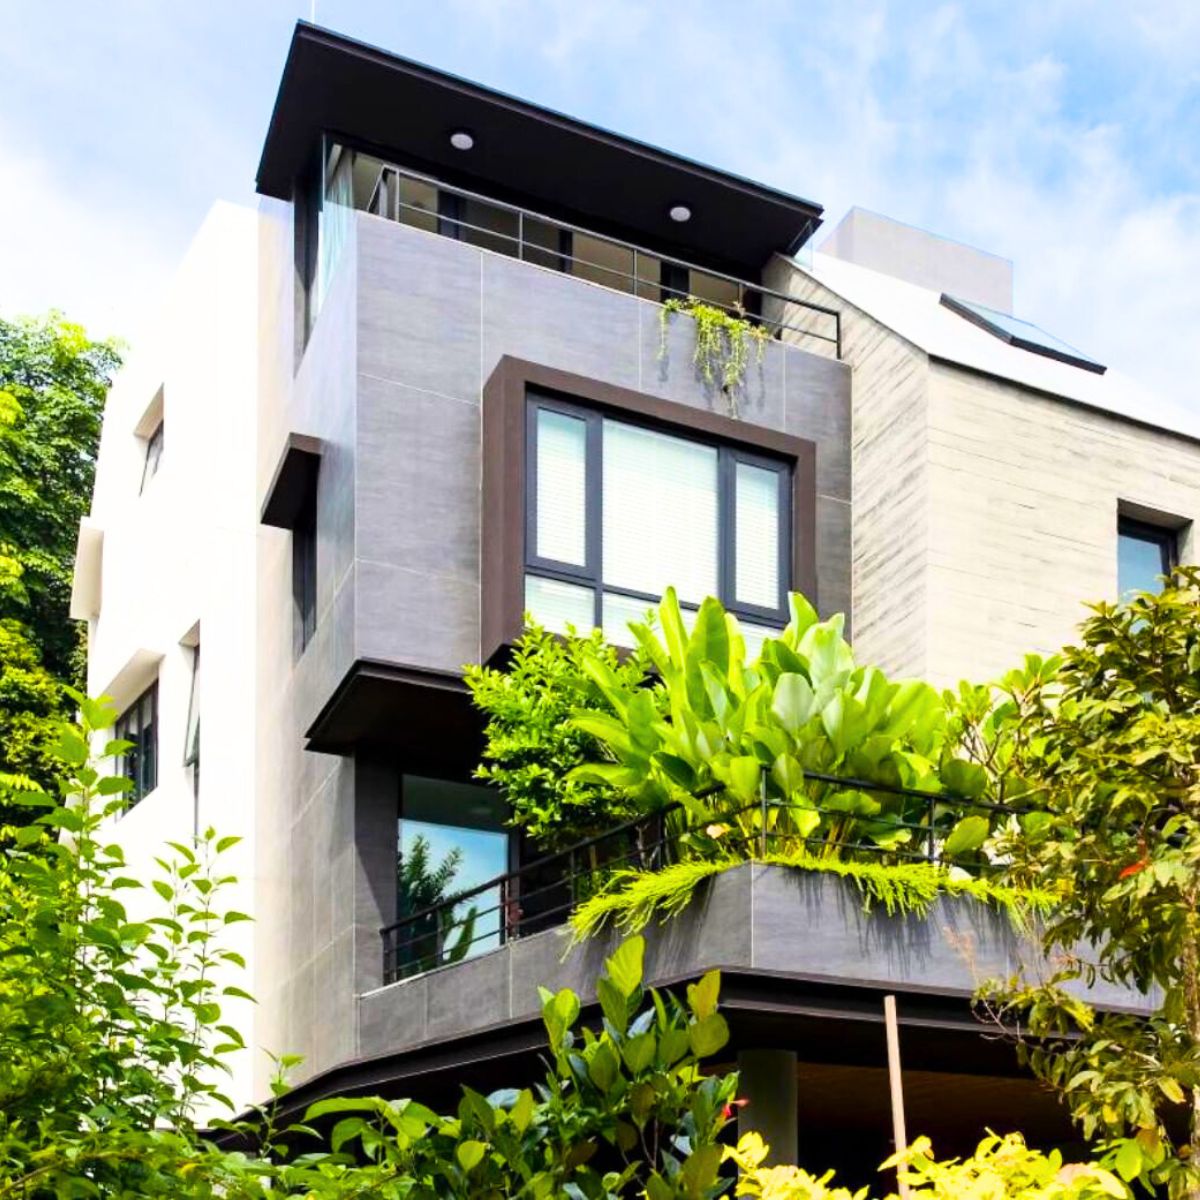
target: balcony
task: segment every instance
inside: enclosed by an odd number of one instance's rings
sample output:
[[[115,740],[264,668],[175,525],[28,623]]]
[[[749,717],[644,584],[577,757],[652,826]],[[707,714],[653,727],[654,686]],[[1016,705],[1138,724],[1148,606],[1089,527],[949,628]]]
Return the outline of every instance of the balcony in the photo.
[[[333,145],[327,157],[322,216],[322,246],[315,269],[318,303],[333,269],[349,217],[354,211],[365,212],[659,304],[691,298],[768,328],[772,337],[824,357],[840,359],[840,320],[838,312],[740,278],[659,253],[426,176],[349,147]]]

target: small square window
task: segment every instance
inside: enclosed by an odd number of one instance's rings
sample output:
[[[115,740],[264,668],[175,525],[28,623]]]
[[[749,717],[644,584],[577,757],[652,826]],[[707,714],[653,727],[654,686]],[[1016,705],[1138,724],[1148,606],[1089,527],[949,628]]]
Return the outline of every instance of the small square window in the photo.
[[[1119,516],[1118,521],[1118,591],[1122,600],[1137,592],[1158,592],[1162,585],[1161,577],[1167,575],[1178,563],[1178,530],[1125,516]]]

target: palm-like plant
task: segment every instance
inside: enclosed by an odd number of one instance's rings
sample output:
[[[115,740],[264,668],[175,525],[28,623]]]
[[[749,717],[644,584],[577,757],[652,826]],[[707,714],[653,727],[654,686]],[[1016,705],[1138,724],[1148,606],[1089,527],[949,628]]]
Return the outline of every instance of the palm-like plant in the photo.
[[[689,633],[673,589],[659,605],[661,635],[642,623],[629,626],[657,677],[650,686],[630,687],[597,655],[584,664],[606,699],[608,712],[578,711],[572,720],[603,745],[608,761],[585,764],[576,771],[629,794],[648,812],[678,802],[690,831],[686,844],[691,852],[722,854],[751,842],[782,853],[810,852],[833,858],[863,852],[905,857],[916,839],[939,840],[962,814],[932,801],[877,789],[874,785],[934,793],[946,790],[977,793],[985,780],[977,767],[949,755],[945,702],[931,686],[919,681],[891,682],[877,668],[856,666],[839,615],[822,622],[802,595],[790,596],[791,621],[780,636],[766,640],[758,658],[749,662],[736,618],[711,597],[702,604]],[[955,833],[956,850],[973,849],[987,832],[986,820]],[[828,781],[821,775],[861,781],[863,786]]]

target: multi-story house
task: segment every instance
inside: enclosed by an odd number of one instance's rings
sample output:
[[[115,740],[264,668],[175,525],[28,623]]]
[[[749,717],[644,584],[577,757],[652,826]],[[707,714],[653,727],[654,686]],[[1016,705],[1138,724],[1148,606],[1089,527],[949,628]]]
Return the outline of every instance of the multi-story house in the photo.
[[[113,695],[132,740],[136,793],[116,832],[147,863],[152,843],[211,824],[241,837],[239,903],[256,917],[247,948],[258,1007],[237,1013],[252,1049],[238,1065],[237,1099],[265,1096],[270,1051],[304,1054],[292,1104],[343,1089],[382,1089],[443,1101],[463,1082],[514,1081],[536,1069],[538,983],[588,985],[605,948],[589,944],[566,957],[558,931],[514,921],[507,891],[466,960],[415,974],[398,968],[397,865],[416,838],[462,855],[458,886],[486,885],[529,861],[495,794],[472,781],[482,732],[461,679],[464,663],[496,661],[519,634],[526,609],[552,628],[601,626],[612,640],[672,583],[688,606],[717,594],[753,636],[782,626],[788,590],[804,591],[825,615],[843,611],[862,660],[941,682],[988,674],[1068,640],[1084,599],[1114,594],[1191,550],[1190,521],[1200,509],[1196,434],[1091,360],[1012,318],[1010,265],[857,211],[812,255],[821,207],[301,23],[293,38],[258,170],[258,215],[219,211],[200,234],[164,315],[163,335],[132,358],[108,403],[92,514],[81,531],[73,612],[90,620],[89,689]],[[925,924],[869,920],[829,884],[749,866],[721,878],[702,909],[649,936],[650,980],[670,985],[719,966],[749,1113],[786,1157],[809,1147],[825,1161],[877,1162],[887,1149],[881,995],[899,995],[913,1127],[968,1141],[988,1123],[1062,1136],[1061,1117],[1013,1067],[1010,1050],[981,1038],[966,1001],[977,974],[1004,973],[1017,950],[1007,928],[949,906]],[[732,394],[696,370],[694,323],[663,302],[688,295],[749,316],[770,334]]]

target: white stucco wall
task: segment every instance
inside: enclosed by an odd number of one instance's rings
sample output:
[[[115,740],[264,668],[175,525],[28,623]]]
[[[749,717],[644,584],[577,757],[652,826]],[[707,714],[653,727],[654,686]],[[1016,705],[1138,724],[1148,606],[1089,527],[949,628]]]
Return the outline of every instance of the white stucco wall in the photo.
[[[254,888],[255,673],[256,403],[257,216],[253,211],[218,202],[203,222],[160,308],[156,327],[133,347],[106,405],[91,517],[84,523],[102,531],[102,547],[91,563],[100,586],[76,587],[76,606],[90,611],[88,689],[91,695],[108,694],[122,710],[157,677],[159,686],[158,787],[113,823],[112,836],[124,849],[134,876],[147,881],[155,876],[154,858],[167,840],[189,841],[198,826],[245,838],[222,862],[239,881],[225,893],[224,906],[252,913]],[[192,668],[189,640],[198,628],[201,651],[202,771],[198,798],[194,797],[190,770],[183,762]],[[246,1001],[230,1000],[224,1017],[241,1030],[250,1049],[230,1060],[234,1073],[224,1089],[239,1106],[250,1100],[251,1059],[256,1054],[254,1009]],[[139,495],[146,450],[147,414],[161,389],[165,445],[158,471]],[[226,944],[247,958],[248,972],[231,968],[227,981],[251,990],[254,927],[244,922],[230,927]],[[158,903],[148,888],[124,896],[133,913]]]

